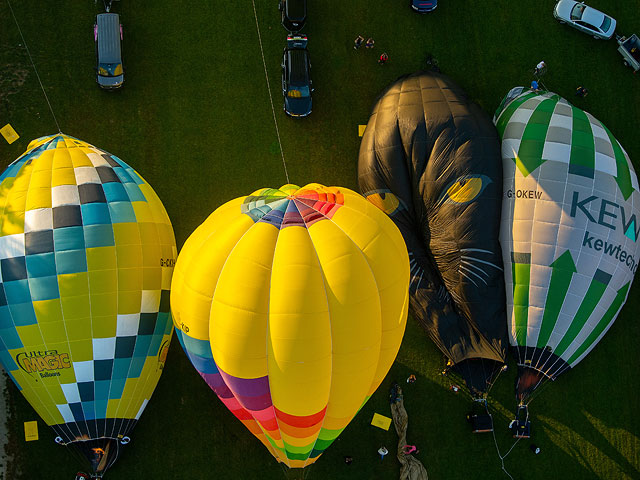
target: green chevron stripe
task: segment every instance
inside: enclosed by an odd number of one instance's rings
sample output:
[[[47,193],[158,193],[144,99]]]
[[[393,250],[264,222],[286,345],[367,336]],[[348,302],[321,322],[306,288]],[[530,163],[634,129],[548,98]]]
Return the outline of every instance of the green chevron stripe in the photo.
[[[631,174],[627,160],[619,143],[607,128],[601,124],[609,137],[614,153],[616,163],[617,171],[615,178],[621,192],[625,200],[628,200],[634,190],[631,180]]]
[[[567,250],[554,261],[551,263],[552,273],[550,282],[541,325],[541,330],[538,337],[537,346],[543,349],[547,344],[551,334],[557,322],[560,311],[563,304],[573,276],[577,272],[575,263],[569,250]]]
[[[595,159],[595,149],[594,138],[590,122],[585,112],[578,108],[572,106],[573,119],[569,171],[570,174],[578,175],[589,178],[594,178]]]
[[[603,317],[598,324],[590,334],[585,341],[574,353],[568,360],[568,364],[571,365],[593,344],[615,317],[619,311],[627,295],[631,283],[629,282],[618,290],[615,298]]]
[[[517,345],[525,346],[527,337],[529,297],[531,253],[523,253],[511,252],[512,262],[513,298],[513,312],[514,318],[516,339]]]
[[[558,95],[539,103],[530,118],[524,130],[516,158],[514,160],[521,173],[526,177],[546,161],[542,157],[546,137],[550,121],[559,98]]]
[[[501,139],[508,123],[511,118],[515,112],[523,103],[539,94],[535,92],[530,92],[512,101],[504,110],[500,116],[496,125],[498,131]]]
[[[599,269],[597,269],[585,296],[569,328],[559,344],[554,351],[556,355],[561,356],[575,339],[586,323],[601,299],[607,286],[611,279],[611,275]]]

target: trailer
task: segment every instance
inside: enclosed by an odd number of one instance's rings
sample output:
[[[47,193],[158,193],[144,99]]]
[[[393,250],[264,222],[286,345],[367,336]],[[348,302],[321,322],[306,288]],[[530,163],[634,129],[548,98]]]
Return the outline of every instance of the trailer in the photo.
[[[640,69],[640,39],[635,33],[629,37],[617,37],[618,46],[618,50],[624,58],[624,66],[630,66],[636,74]]]

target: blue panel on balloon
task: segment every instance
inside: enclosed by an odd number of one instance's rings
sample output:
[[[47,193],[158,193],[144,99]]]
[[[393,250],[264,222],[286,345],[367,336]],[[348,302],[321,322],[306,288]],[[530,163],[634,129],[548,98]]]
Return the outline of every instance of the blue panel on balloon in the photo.
[[[34,255],[29,255],[26,259],[26,268],[29,278],[51,276],[56,275],[55,254],[53,252]]]
[[[125,385],[127,378],[119,378],[117,379],[113,378],[111,384],[111,388],[109,396],[109,399],[117,399],[121,398]]]
[[[6,372],[9,373],[18,369],[18,367],[10,353],[6,350],[0,350],[0,360]]]
[[[129,371],[128,378],[138,378],[142,371],[147,357],[134,357],[131,361],[131,367]]]
[[[214,361],[212,358],[207,358],[188,352],[188,356],[193,365],[198,372],[202,373],[211,374],[218,373],[218,370]]]
[[[82,205],[81,209],[84,226],[91,225],[102,225],[111,223],[110,213],[107,205],[103,203],[91,203]]]
[[[124,185],[126,189],[128,195],[131,202],[136,201],[146,201],[146,200],[139,187],[135,183],[131,182]]]
[[[7,350],[12,350],[22,348],[23,344],[18,333],[15,328],[11,327],[4,329],[0,330],[0,336]]]
[[[84,229],[86,248],[93,248],[109,246],[115,246],[112,224],[106,225],[93,225],[85,226]]]
[[[112,183],[103,184],[103,187],[107,201],[107,202],[111,203],[112,202],[129,201],[128,196],[125,189],[121,183],[115,182],[110,182]]]
[[[9,329],[9,328],[13,329],[14,325],[8,305],[0,306],[0,329]]]
[[[116,358],[114,361],[112,379],[118,379],[127,378],[129,369],[131,362],[131,358]]]
[[[119,202],[109,203],[109,208],[111,216],[112,223],[132,223],[136,222],[135,214],[131,204],[128,200],[127,202]]]
[[[55,299],[60,297],[58,285],[58,280],[57,276],[49,276],[47,277],[43,277],[31,278],[28,280],[31,293],[31,297],[33,301],[48,300]]]
[[[156,334],[152,335],[152,339],[147,356],[154,356],[158,355],[161,344],[163,337],[163,335],[159,335]]]
[[[58,274],[65,274],[85,272],[87,271],[87,267],[86,254],[85,250],[72,250],[74,251],[55,252],[57,270]]]
[[[95,403],[95,410],[96,418],[97,418],[101,419],[106,417],[107,408],[108,404],[108,400],[97,400],[93,403]]]
[[[55,249],[57,252],[61,251],[85,249],[84,232],[82,226],[78,226],[74,227],[71,227],[55,229],[53,233]]]
[[[124,168],[120,167],[114,167],[114,171],[122,183],[134,183],[130,176],[129,175]]]
[[[133,357],[146,357],[149,350],[149,347],[151,343],[152,337],[151,335],[138,335],[136,339],[135,346],[133,354]]]
[[[27,326],[36,324],[37,320],[33,306],[34,305],[30,302],[26,303],[14,304],[9,305],[10,312],[16,326]]]
[[[86,402],[82,401],[83,412],[86,420],[93,420],[96,418],[95,409],[95,403],[94,401],[90,401]]]
[[[108,400],[111,383],[110,380],[102,380],[100,381],[95,381],[94,384],[95,394],[95,398],[96,402],[101,401],[106,401]]]
[[[211,343],[207,340],[202,340],[196,339],[187,335],[182,335],[182,342],[186,350],[199,356],[207,358],[213,358],[211,350]]]
[[[30,302],[31,300],[31,295],[29,287],[29,281],[25,279],[21,280],[6,282],[5,281],[3,285],[5,292],[6,300],[9,305],[14,304]]]

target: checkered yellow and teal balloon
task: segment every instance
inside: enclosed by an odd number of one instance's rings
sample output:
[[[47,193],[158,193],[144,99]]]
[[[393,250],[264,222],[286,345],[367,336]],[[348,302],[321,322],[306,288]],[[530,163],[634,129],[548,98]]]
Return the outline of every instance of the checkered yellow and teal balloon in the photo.
[[[291,468],[303,468],[315,462],[340,434],[384,379],[398,352],[405,328],[408,304],[409,262],[407,250],[400,232],[388,216],[358,194],[348,189],[311,184],[301,188],[290,184],[277,189],[266,188],[231,201],[217,209],[187,240],[178,259],[171,291],[171,306],[177,335],[192,364],[225,405],[252,432],[278,461]]]
[[[23,155],[13,162],[0,177],[0,361],[6,371],[43,420],[55,430],[58,442],[76,446],[89,461],[92,472],[101,475],[115,460],[150,398],[162,371],[172,333],[169,305],[170,282],[177,253],[172,226],[163,205],[149,184],[136,172],[119,158],[80,140],[61,134],[35,139]]]

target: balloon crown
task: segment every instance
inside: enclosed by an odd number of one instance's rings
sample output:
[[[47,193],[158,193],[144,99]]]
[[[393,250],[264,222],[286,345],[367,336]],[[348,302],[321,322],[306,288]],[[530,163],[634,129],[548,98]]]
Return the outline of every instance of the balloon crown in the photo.
[[[241,211],[252,218],[256,222],[265,222],[273,225],[280,229],[292,226],[303,226],[307,228],[317,222],[324,219],[331,219],[335,213],[344,203],[344,195],[336,187],[322,187],[315,184],[311,190],[311,185],[301,188],[296,185],[288,184],[279,189],[267,188],[259,190],[246,198],[241,207]]]

